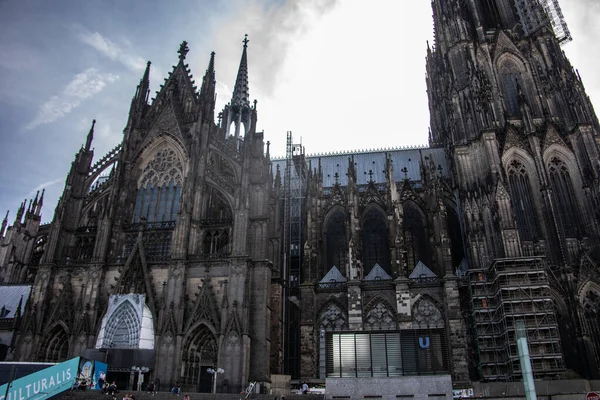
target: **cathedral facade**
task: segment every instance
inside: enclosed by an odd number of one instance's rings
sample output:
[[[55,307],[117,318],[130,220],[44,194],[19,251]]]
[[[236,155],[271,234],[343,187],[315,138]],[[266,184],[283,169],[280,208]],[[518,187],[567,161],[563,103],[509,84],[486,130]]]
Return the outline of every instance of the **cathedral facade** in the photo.
[[[527,334],[534,374],[537,379],[600,378],[600,125],[579,76],[566,58],[544,10],[537,2],[510,0],[433,0],[435,45],[428,49],[426,71],[431,120],[430,147],[309,155],[288,136],[287,157],[273,160],[263,133],[257,130],[257,106],[249,98],[246,38],[231,101],[215,118],[214,52],[198,91],[185,61],[188,48],[184,41],[179,50],[179,61],[153,101],[148,100],[150,62],[134,94],[122,143],[94,162],[92,146],[94,125],[73,162],[51,224],[40,225],[43,195],[22,204],[11,227],[5,217],[0,234],[0,275],[5,285],[31,286],[30,298],[20,306],[8,357],[14,360],[55,362],[79,355],[105,359],[114,372],[128,375],[130,366],[146,364],[149,376],[169,385],[179,381],[185,391],[210,391],[212,367],[225,370],[216,379],[218,391],[239,392],[250,380],[268,385],[274,375],[291,374],[293,378],[322,382],[329,378],[447,375],[457,387],[473,381],[514,381],[522,378],[516,346],[516,334]]]

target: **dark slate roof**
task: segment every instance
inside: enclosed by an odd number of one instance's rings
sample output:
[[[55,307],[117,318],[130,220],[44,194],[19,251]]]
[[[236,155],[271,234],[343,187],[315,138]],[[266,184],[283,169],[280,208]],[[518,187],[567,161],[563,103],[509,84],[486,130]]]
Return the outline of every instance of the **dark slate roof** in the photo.
[[[421,160],[425,161],[425,157],[432,158],[436,165],[441,165],[443,176],[449,177],[448,167],[443,148],[408,148],[406,149],[396,149],[368,151],[345,152],[329,154],[306,155],[306,162],[311,164],[313,170],[317,169],[320,161],[323,172],[323,187],[332,187],[335,183],[335,174],[338,173],[340,185],[344,186],[348,183],[347,172],[349,163],[348,159],[354,157],[358,185],[368,184],[370,178],[369,171],[373,171],[373,179],[377,184],[386,182],[385,175],[386,155],[390,154],[393,164],[395,182],[401,182],[405,176],[401,169],[407,168],[407,176],[411,181],[418,182],[422,180],[420,172],[420,164]],[[282,158],[273,159],[273,173],[275,173],[278,165],[282,179],[285,179],[285,170],[286,160]]]
[[[32,286],[30,285],[0,285],[0,309],[3,307],[10,312],[3,318],[14,318],[16,309],[20,301],[22,297],[23,299],[21,307],[21,314],[23,314]]]

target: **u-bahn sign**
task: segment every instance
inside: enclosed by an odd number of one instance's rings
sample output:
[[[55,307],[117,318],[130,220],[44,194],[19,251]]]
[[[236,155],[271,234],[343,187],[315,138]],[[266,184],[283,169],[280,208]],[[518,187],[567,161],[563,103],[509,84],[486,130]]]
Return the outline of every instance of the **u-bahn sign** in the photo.
[[[586,400],[600,400],[600,395],[596,392],[588,392],[586,396]]]

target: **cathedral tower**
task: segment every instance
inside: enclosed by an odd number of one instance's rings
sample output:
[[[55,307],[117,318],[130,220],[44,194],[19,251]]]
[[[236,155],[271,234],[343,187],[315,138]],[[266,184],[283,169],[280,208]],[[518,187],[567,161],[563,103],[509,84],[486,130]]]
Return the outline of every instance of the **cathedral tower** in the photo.
[[[594,326],[598,326],[598,252],[600,228],[599,200],[600,196],[599,124],[580,77],[561,49],[544,8],[535,0],[434,0],[432,4],[435,30],[435,46],[427,52],[427,81],[431,120],[431,146],[443,146],[450,162],[454,190],[460,201],[467,260],[471,270],[494,269],[500,259],[512,259],[517,264],[526,257],[542,259],[550,288],[548,292],[538,293],[541,299],[555,298],[551,320],[556,320],[561,333],[561,351],[557,340],[553,351],[561,353],[563,358],[551,361],[540,352],[534,362],[537,376],[551,375],[551,370],[572,369],[584,376],[597,377],[600,348],[600,335]],[[477,299],[472,299],[474,361],[483,379],[498,379],[513,374],[509,368],[496,370],[487,366],[483,328],[478,322]],[[525,287],[521,280],[506,284],[516,289]]]
[[[224,108],[225,123],[215,124],[215,56],[212,52],[199,92],[185,58],[189,50],[186,41],[178,48],[179,59],[153,100],[149,100],[149,61],[132,100],[122,142],[92,165],[94,122],[82,147],[75,157],[53,219],[44,236],[43,254],[32,260],[33,242],[6,262],[0,252],[5,282],[24,282],[27,273],[21,264],[36,263],[32,294],[13,359],[57,362],[79,355],[106,360],[113,370],[108,373],[124,387],[130,386],[130,374],[117,372],[137,365],[149,368],[147,381],[157,378],[166,385],[179,381],[184,391],[211,391],[210,367],[226,371],[216,377],[218,391],[238,393],[251,381],[268,382],[270,378],[271,271],[280,256],[277,239],[277,196],[262,132],[256,132],[256,107],[249,104],[247,39],[245,37],[237,80],[231,103]],[[35,198],[22,222],[25,204],[2,244],[12,242],[13,232],[26,228],[36,235],[42,199]],[[31,262],[16,262],[26,256]]]

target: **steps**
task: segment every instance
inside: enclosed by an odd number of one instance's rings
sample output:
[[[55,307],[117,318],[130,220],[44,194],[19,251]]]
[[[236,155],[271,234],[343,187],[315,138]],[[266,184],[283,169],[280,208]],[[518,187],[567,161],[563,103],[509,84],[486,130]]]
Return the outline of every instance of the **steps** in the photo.
[[[117,400],[122,400],[125,395],[129,394],[133,394],[135,400],[183,400],[183,395],[189,395],[191,400],[243,400],[245,395],[229,393],[184,393],[179,396],[170,395],[170,392],[158,392],[154,395],[147,392],[140,392],[123,390],[117,393]],[[87,391],[67,391],[53,397],[53,399],[68,400],[111,400],[111,396],[105,395],[98,391],[89,390]],[[286,400],[323,400],[323,395],[294,395],[286,396]],[[263,394],[254,394],[249,397],[249,400],[279,400],[279,396]]]

